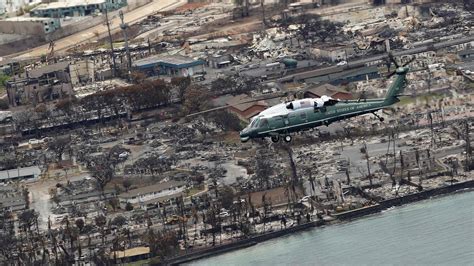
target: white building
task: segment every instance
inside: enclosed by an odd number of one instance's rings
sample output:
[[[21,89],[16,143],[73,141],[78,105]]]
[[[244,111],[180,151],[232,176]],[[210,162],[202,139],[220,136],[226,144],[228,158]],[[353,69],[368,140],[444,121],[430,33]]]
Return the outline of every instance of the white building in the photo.
[[[0,182],[4,182],[5,183],[11,181],[27,180],[30,181],[36,180],[40,175],[41,171],[38,166],[30,166],[32,167],[28,167],[13,169],[0,171]]]
[[[185,188],[185,182],[177,181],[167,181],[169,182],[160,183],[153,185],[139,188],[128,191],[119,195],[119,199],[122,206],[128,203],[135,205],[142,204],[158,198],[160,198],[175,195],[181,195]]]
[[[351,46],[353,45],[327,45],[318,47],[310,48],[308,52],[316,58],[320,58],[331,61],[332,62],[337,62],[342,60],[346,60],[352,56],[355,52],[353,47]]]
[[[14,14],[19,11],[26,6],[30,4],[40,3],[42,1],[38,0],[0,0],[0,15],[7,14]]]

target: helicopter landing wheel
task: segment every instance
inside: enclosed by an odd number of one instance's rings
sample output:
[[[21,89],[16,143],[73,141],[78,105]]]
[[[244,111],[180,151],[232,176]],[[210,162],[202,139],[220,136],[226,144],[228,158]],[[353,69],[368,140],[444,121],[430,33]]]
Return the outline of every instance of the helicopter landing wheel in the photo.
[[[380,122],[384,122],[384,118],[382,117],[379,118]]]
[[[286,135],[284,138],[284,141],[288,143],[291,142],[292,138],[290,135]]]
[[[273,135],[275,136],[271,136],[271,140],[273,143],[277,143],[278,142],[280,137],[277,135]]]

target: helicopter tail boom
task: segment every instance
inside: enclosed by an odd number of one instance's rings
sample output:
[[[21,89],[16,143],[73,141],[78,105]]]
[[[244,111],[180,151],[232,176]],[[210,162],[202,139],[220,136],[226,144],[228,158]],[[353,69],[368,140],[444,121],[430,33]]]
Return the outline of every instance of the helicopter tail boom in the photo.
[[[397,76],[396,78],[390,87],[388,91],[384,101],[387,105],[391,105],[399,101],[398,97],[403,93],[406,86],[406,75],[409,69],[406,67],[399,67],[396,71]]]

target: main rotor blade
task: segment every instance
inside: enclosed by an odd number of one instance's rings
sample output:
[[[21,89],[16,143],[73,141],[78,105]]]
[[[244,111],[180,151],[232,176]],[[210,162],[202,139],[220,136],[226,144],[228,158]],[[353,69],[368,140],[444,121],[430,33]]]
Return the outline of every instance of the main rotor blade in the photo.
[[[198,112],[187,115],[186,117],[190,117],[207,113],[220,110],[229,108],[230,107],[234,107],[243,104],[265,100],[272,99],[284,96],[284,94],[282,93],[278,93],[278,94],[270,96],[271,97],[263,97],[240,102],[231,105],[227,105],[213,108]]]
[[[389,75],[387,75],[386,79],[387,77],[387,79],[391,77],[395,74],[396,74],[396,71],[391,72]]]
[[[388,55],[391,62],[393,62],[396,67],[397,68],[399,68],[400,67],[396,60],[395,59],[392,53],[390,51]]]
[[[190,117],[199,115],[215,111],[225,109],[230,107],[233,105],[225,105],[227,106],[222,106],[198,112],[187,115],[186,116],[186,117]]]

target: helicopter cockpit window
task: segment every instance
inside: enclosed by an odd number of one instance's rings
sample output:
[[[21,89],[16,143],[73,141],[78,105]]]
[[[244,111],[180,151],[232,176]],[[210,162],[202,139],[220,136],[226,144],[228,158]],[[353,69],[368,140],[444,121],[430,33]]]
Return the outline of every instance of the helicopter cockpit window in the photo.
[[[268,125],[268,120],[266,119],[261,119],[259,124],[258,127],[263,128],[267,127]]]
[[[260,121],[260,119],[256,118],[258,119],[255,119],[251,122],[250,127],[251,128],[256,128],[258,125]]]

